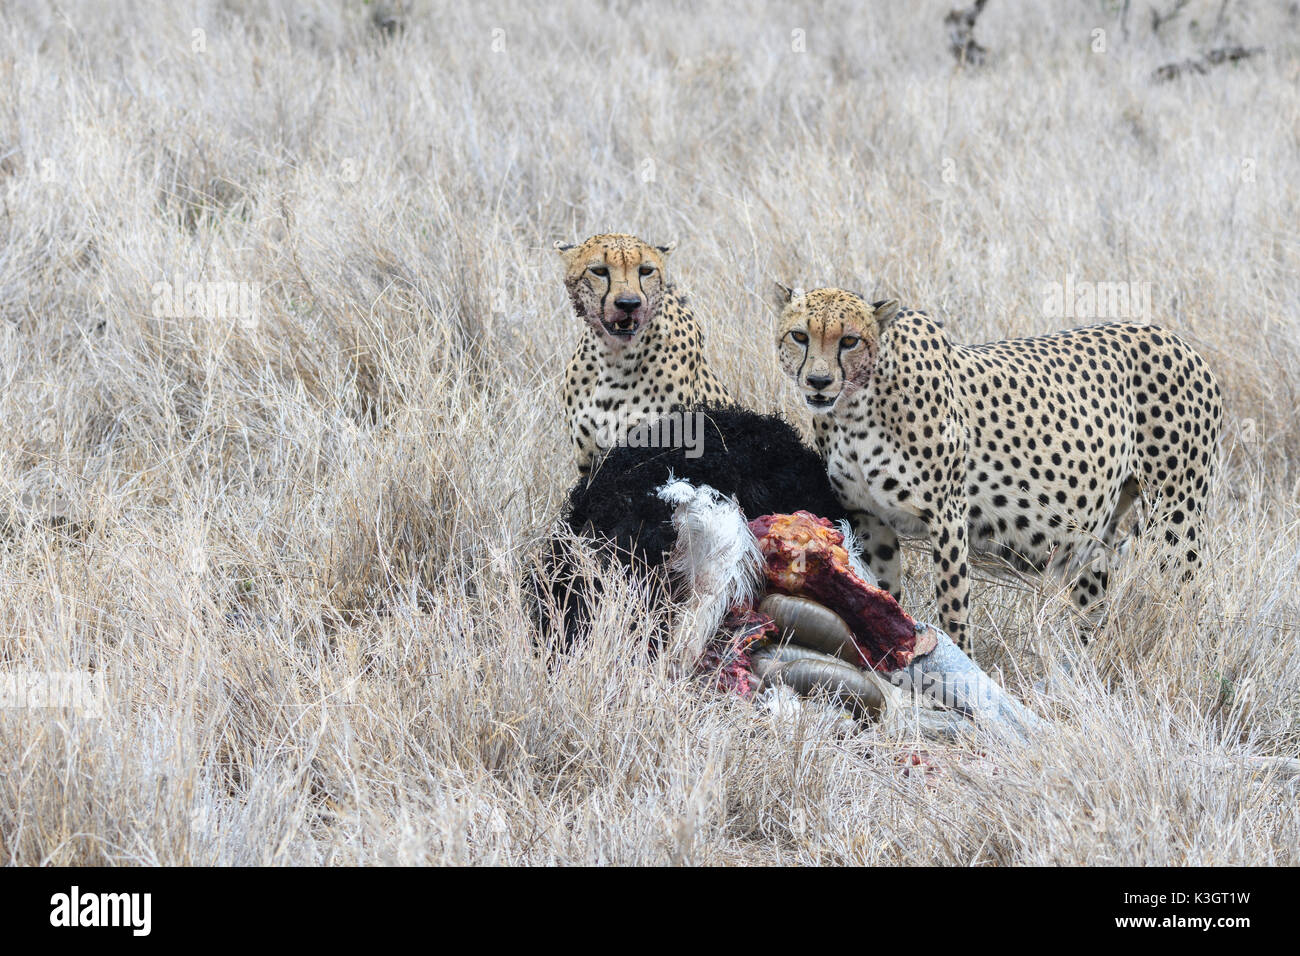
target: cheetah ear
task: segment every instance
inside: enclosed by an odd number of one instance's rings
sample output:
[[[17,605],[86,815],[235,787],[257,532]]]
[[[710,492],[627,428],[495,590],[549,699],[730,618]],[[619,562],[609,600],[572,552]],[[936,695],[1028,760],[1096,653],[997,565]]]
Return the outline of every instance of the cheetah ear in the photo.
[[[787,286],[779,282],[774,282],[775,303],[779,309],[783,309],[795,299],[804,295],[804,290],[798,287],[793,287]]]
[[[886,299],[871,303],[879,332],[883,333],[895,319],[900,309],[899,301],[895,299]]]
[[[677,246],[677,240],[673,240],[665,244],[655,247],[663,256],[667,256],[675,250]]]
[[[576,255],[579,248],[576,244],[564,242],[560,240],[556,240],[553,244],[553,248],[562,255],[567,263],[571,263]]]

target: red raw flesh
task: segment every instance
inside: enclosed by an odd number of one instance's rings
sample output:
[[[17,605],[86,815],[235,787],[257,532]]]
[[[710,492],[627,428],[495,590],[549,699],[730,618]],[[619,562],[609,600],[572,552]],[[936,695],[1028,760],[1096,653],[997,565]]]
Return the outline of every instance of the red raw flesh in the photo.
[[[916,621],[902,609],[891,594],[864,581],[852,571],[841,535],[830,521],[801,510],[791,515],[765,515],[748,523],[766,559],[765,570],[770,589],[814,599],[839,614],[852,630],[862,666],[888,672],[907,666],[915,656],[933,651],[934,637],[923,629],[919,647]]]
[[[771,617],[753,608],[736,607],[729,612],[723,623],[721,632],[733,635],[724,643],[720,636],[707,646],[698,666],[701,671],[716,675],[716,684],[719,690],[748,698],[759,683],[747,650],[756,642],[777,637],[777,626]]]

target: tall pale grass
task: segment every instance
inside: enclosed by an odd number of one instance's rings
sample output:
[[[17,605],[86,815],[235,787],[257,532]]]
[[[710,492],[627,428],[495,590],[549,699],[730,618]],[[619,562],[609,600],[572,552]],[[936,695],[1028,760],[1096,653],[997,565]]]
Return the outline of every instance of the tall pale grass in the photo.
[[[82,671],[105,675],[106,707],[98,719],[69,709],[0,708],[0,861],[36,863],[1298,863],[1294,788],[1221,759],[1300,748],[1300,423],[1300,164],[1297,14],[1280,4],[1197,2],[1157,35],[1135,14],[1125,38],[1114,3],[992,3],[976,30],[993,57],[986,69],[955,71],[940,22],[948,3],[761,3],[744,15],[687,4],[392,4],[393,34],[376,29],[370,3],[67,4],[7,0],[0,20],[0,673]],[[576,334],[549,242],[614,229],[681,243],[672,265],[705,324],[710,359],[744,402],[798,416],[773,360],[771,280],[884,292],[939,315],[961,342],[1045,331],[1065,324],[1043,312],[1044,288],[1065,280],[1150,282],[1153,316],[1203,349],[1225,388],[1230,409],[1206,571],[1194,592],[1176,590],[1143,544],[1116,573],[1111,615],[1085,653],[1059,581],[980,574],[973,598],[979,656],[1056,728],[1029,746],[930,747],[935,773],[900,772],[917,743],[877,727],[843,738],[813,714],[785,724],[665,674],[625,637],[648,603],[634,585],[611,596],[592,643],[550,670],[535,656],[518,580],[573,475],[557,394]],[[176,278],[260,289],[253,316],[156,315],[160,284]],[[1266,45],[1267,55],[1168,85],[1149,81],[1154,67],[1224,41]],[[926,563],[918,552],[905,583],[916,613],[931,615]]]

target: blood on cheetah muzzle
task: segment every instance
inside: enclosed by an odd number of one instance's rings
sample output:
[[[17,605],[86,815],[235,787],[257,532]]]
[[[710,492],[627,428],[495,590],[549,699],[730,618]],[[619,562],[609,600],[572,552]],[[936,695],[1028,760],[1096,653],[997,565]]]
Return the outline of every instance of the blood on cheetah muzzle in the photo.
[[[641,324],[638,319],[630,315],[624,315],[613,321],[602,319],[601,323],[607,333],[613,337],[630,338],[638,332]]]

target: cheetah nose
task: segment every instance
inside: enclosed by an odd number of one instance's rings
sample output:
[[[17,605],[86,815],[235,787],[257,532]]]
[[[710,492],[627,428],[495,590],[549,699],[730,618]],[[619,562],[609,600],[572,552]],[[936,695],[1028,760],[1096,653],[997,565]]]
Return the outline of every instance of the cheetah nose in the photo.
[[[615,300],[615,306],[626,313],[630,314],[640,307],[641,303],[641,299],[637,296],[633,295],[620,295]]]
[[[817,375],[809,374],[806,380],[808,385],[817,390],[821,390],[830,385],[832,381],[832,377],[828,375]]]

